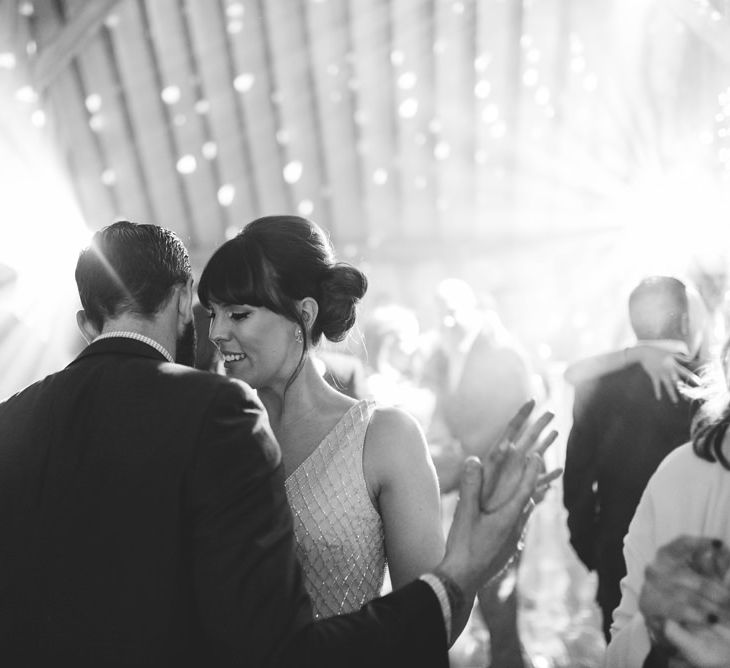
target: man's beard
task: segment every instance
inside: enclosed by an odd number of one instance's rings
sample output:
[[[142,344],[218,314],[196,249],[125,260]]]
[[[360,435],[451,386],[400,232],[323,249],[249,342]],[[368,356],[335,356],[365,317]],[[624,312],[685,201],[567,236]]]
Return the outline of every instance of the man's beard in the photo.
[[[196,359],[196,331],[192,320],[186,324],[183,332],[178,338],[176,344],[176,363],[194,368]]]

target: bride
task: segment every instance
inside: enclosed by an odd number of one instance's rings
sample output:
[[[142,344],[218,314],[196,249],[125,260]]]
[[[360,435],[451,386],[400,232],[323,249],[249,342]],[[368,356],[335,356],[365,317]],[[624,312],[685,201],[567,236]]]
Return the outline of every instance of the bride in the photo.
[[[445,549],[440,520],[439,492],[435,472],[421,429],[415,420],[400,409],[380,407],[370,400],[356,401],[329,386],[316,368],[311,352],[322,338],[340,342],[355,323],[355,307],[367,290],[367,278],[355,267],[335,260],[332,248],[322,229],[312,222],[296,216],[272,216],[255,220],[213,254],[202,274],[198,290],[200,300],[211,316],[209,336],[218,348],[228,375],[241,379],[257,390],[281,448],[287,495],[293,513],[298,555],[317,619],[354,611],[379,594],[387,564],[394,589],[430,570],[441,560]]]

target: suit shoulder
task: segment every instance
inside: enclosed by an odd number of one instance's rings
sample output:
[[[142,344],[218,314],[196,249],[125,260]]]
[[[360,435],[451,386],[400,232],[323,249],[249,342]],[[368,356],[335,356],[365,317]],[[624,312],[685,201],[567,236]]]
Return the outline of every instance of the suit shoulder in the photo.
[[[587,379],[577,384],[575,390],[575,394],[586,395],[592,395],[597,393],[603,396],[607,396],[611,394],[625,395],[627,390],[639,386],[643,389],[647,389],[653,392],[649,378],[639,365],[632,365],[592,378]]]
[[[44,378],[38,380],[10,395],[5,397],[0,397],[0,413],[1,413],[27,401],[31,401],[47,388],[52,385],[55,380],[62,377],[66,374],[66,370],[61,370],[49,375]]]
[[[195,369],[176,364],[163,364],[163,371],[164,375],[172,379],[178,379],[182,382],[200,387],[205,387],[233,395],[243,395],[247,397],[254,397],[255,395],[252,389],[247,384],[242,381],[207,371],[203,370]]]

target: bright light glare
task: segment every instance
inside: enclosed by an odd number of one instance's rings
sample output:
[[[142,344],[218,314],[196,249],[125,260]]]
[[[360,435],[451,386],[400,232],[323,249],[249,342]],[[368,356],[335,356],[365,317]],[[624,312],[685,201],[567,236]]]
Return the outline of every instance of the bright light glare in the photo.
[[[78,308],[78,298],[74,278],[74,270],[79,251],[89,242],[91,232],[85,225],[66,175],[45,143],[44,138],[12,101],[0,99],[0,120],[10,131],[0,137],[0,180],[3,184],[3,197],[0,202],[2,221],[0,228],[0,262],[16,271],[17,279],[8,286],[0,287],[0,315],[17,324],[0,341],[0,364],[3,370],[0,380],[0,399],[67,363],[75,351],[69,351],[69,342],[77,343],[75,312]]]
[[[632,267],[641,267],[644,274],[657,273],[685,274],[691,261],[709,261],[708,252],[714,257],[730,258],[730,229],[726,223],[730,214],[730,194],[712,176],[697,169],[685,168],[670,172],[645,173],[617,202],[612,217],[626,229],[626,270],[631,271]]]

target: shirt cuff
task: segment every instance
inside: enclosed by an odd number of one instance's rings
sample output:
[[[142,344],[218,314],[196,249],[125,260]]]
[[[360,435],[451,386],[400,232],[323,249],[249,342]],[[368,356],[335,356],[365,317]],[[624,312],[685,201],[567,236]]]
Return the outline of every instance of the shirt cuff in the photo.
[[[423,581],[431,587],[437,598],[442,611],[446,633],[447,643],[450,647],[452,643],[451,632],[452,634],[452,612],[446,588],[442,581],[437,575],[430,573],[425,573],[418,578]]]

